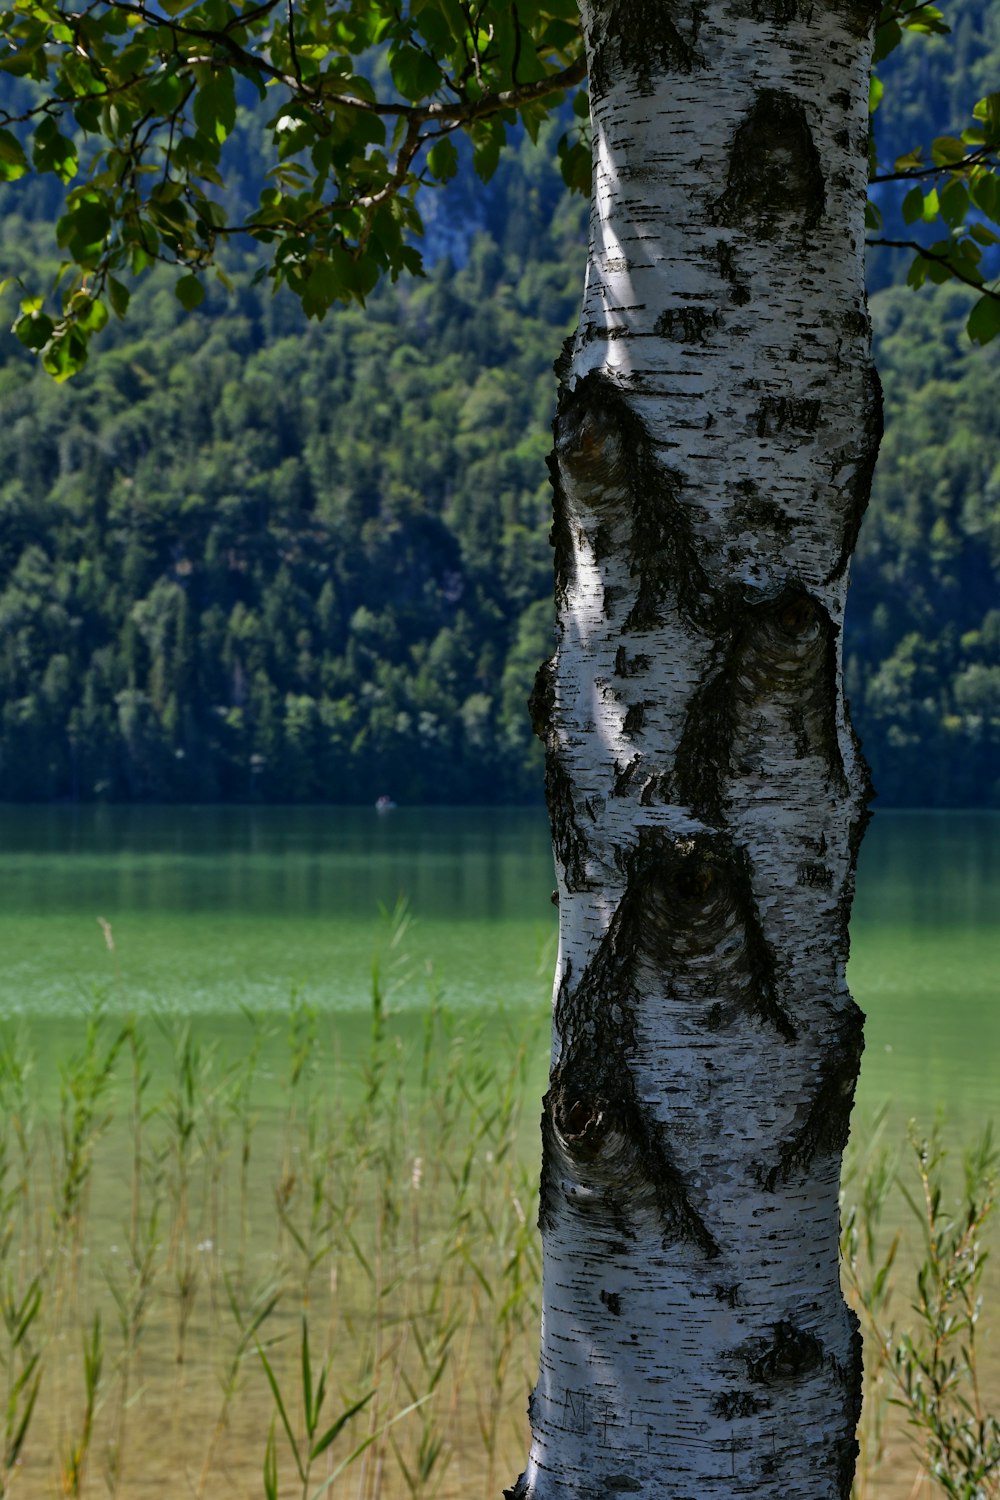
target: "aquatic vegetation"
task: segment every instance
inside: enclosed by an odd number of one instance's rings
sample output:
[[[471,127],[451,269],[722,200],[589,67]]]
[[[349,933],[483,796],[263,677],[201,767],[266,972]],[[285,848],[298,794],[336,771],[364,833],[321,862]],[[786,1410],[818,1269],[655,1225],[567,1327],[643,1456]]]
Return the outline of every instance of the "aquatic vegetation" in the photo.
[[[244,1012],[242,1037],[222,1051],[209,1026],[117,1015],[99,1006],[66,1033],[57,1085],[47,1091],[25,1027],[0,1031],[0,1388],[3,1392],[0,1497],[142,1500],[181,1488],[194,1496],[374,1500],[495,1500],[523,1453],[526,1400],[535,1376],[540,1277],[534,1102],[546,1063],[545,1014],[474,1018],[449,1012],[433,993],[420,1017],[391,1008],[404,965],[405,910],[391,917],[385,951],[375,970],[368,1041],[345,1057],[335,1018],[293,997],[284,1018]],[[988,1141],[971,1158],[955,1208],[939,1139],[914,1143],[915,1182],[878,1143],[845,1179],[845,1279],[865,1327],[868,1390],[856,1500],[904,1495],[926,1473],[922,1493],[985,1500],[998,1495],[995,1369],[983,1369],[979,1328],[996,1159]],[[911,1244],[900,1224],[913,1209],[923,1228]]]

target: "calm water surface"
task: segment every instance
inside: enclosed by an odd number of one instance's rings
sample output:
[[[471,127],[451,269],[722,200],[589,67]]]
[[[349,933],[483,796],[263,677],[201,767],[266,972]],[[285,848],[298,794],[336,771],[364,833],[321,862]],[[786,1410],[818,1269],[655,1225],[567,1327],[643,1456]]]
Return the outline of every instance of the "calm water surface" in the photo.
[[[3,1011],[58,1025],[101,993],[113,1003],[225,1019],[244,1005],[271,1012],[285,1008],[293,991],[349,1022],[367,1008],[375,955],[396,1006],[419,1008],[435,990],[454,1008],[545,1006],[555,946],[552,867],[544,814],[522,809],[374,810],[327,808],[0,808],[0,989]],[[851,984],[869,1019],[859,1118],[885,1098],[902,1114],[928,1115],[940,1104],[957,1123],[997,1114],[1000,1103],[1000,929],[1000,815],[961,813],[883,813],[876,817],[863,847],[853,930]],[[405,899],[412,921],[402,943],[390,952],[386,912]],[[111,925],[115,951],[107,948],[99,917]]]
[[[260,1068],[247,1277],[293,1276],[294,1246],[276,1241],[275,1183],[286,1183],[288,1040],[281,1018],[295,992],[318,1008],[321,1042],[347,1065],[332,1071],[327,1051],[318,1072],[324,1109],[340,1088],[357,1088],[356,1066],[368,1042],[373,960],[398,1016],[395,1029],[418,1044],[429,997],[437,995],[457,1014],[453,1034],[463,1048],[483,1016],[489,1025],[488,1055],[499,1066],[524,1013],[544,1019],[556,942],[551,860],[544,815],[527,811],[300,809],[0,809],[0,1015],[24,1018],[39,1065],[29,1077],[38,1103],[58,1108],[58,1060],[79,1045],[82,1018],[98,996],[111,1006],[165,1017],[154,1094],[168,1092],[183,1018],[194,1017],[220,1069],[246,1049],[250,1027],[241,1007],[267,1013],[274,1054]],[[864,1145],[877,1107],[890,1104],[888,1140],[898,1141],[907,1116],[928,1125],[936,1107],[946,1109],[954,1136],[967,1141],[998,1109],[1000,939],[994,919],[1000,893],[1000,816],[882,813],[863,847],[853,933],[852,986],[870,1021],[853,1141]],[[141,1349],[142,1391],[121,1500],[153,1500],[182,1463],[190,1480],[209,1441],[220,1360],[229,1348],[209,1318],[208,1269],[200,1273],[186,1363],[178,1365],[174,1352],[178,1305],[170,1262],[159,1274]],[[93,1200],[71,1310],[86,1319],[97,1306],[109,1331],[117,1325],[107,1286],[121,1281],[133,1151],[126,1085],[95,1168]],[[81,1400],[73,1355],[50,1364],[19,1492],[28,1500],[46,1500],[55,1490],[54,1455]],[[218,1459],[228,1479],[206,1493],[259,1494],[260,1453],[271,1414],[269,1389],[249,1371]],[[455,1449],[442,1500],[497,1493],[483,1460],[480,1418],[463,1407],[449,1428]],[[524,1450],[523,1414],[536,1348],[532,1316],[529,1335],[518,1334],[498,1474],[516,1474]],[[334,1262],[328,1277],[331,1345],[338,1363],[368,1356],[372,1328],[350,1320],[353,1295]],[[913,1468],[901,1436],[875,1487],[884,1500],[913,1500]],[[196,1265],[223,1256],[203,1204],[188,1236]],[[78,1352],[82,1329],[56,1300],[49,1343]],[[472,1342],[471,1364],[453,1377],[463,1391],[485,1389],[490,1362]],[[545,1022],[533,1032],[529,1093],[538,1099],[546,1067]],[[523,1110],[523,1156],[529,1165],[538,1149],[537,1105]],[[988,1346],[984,1381],[988,1400],[1000,1404],[1000,1359]],[[375,1215],[373,1195],[345,1219],[363,1239]],[[413,920],[393,947],[390,913],[403,900]],[[293,1277],[280,1308],[284,1333],[297,1329]],[[416,1204],[418,1159],[407,1160],[400,1181]],[[407,1500],[399,1475],[388,1474],[382,1500]],[[94,1489],[109,1449],[101,1427],[94,1454]],[[454,1249],[432,1238],[422,1256],[435,1265]],[[475,1180],[487,1189],[497,1169],[487,1154]],[[102,1423],[110,1422],[117,1376],[109,1375]],[[151,1115],[144,1129],[166,1130],[170,1109]],[[996,1275],[987,1278],[987,1308],[1000,1298]],[[337,1497],[360,1494],[354,1476]],[[54,1141],[42,1107],[42,1142]]]

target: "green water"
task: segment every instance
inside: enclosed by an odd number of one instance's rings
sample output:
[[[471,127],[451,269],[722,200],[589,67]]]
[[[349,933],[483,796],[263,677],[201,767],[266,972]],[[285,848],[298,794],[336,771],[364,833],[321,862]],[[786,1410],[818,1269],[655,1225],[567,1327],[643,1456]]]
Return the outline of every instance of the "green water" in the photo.
[[[121,1006],[213,1018],[205,1024],[229,1031],[242,1004],[262,1011],[283,1011],[294,991],[337,1018],[347,1040],[363,1027],[376,953],[392,1005],[419,1010],[435,992],[451,1007],[487,1012],[545,1006],[555,945],[551,860],[544,815],[530,810],[396,810],[384,816],[365,809],[311,808],[204,809],[0,807],[0,1002],[5,1015],[22,1014],[56,1037],[98,992]],[[897,1114],[927,1117],[940,1105],[964,1128],[999,1110],[1000,935],[994,918],[1000,899],[1000,815],[886,812],[875,819],[862,852],[853,934],[851,987],[870,1018],[858,1120],[887,1098]],[[394,950],[385,915],[403,898],[413,921]],[[110,924],[115,950],[108,949],[98,918]]]

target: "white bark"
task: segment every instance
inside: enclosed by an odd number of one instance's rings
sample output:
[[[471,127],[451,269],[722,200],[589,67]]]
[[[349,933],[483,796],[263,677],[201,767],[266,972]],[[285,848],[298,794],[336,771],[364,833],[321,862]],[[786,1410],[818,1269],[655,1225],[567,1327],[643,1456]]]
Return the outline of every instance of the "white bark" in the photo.
[[[846,989],[847,923],[868,778],[844,710],[839,657],[848,563],[870,484],[881,420],[864,297],[863,247],[871,4],[834,0],[592,0],[583,9],[590,59],[595,168],[590,254],[580,327],[564,359],[554,469],[559,651],[540,674],[532,707],[545,740],[561,905],[552,1076],[543,1119],[544,1314],[539,1382],[531,1402],[533,1449],[513,1496],[565,1500],[627,1492],[663,1500],[742,1495],[824,1500],[849,1496],[860,1380],[860,1341],[840,1293],[837,1256],[839,1168],[861,1047],[860,1016]]]

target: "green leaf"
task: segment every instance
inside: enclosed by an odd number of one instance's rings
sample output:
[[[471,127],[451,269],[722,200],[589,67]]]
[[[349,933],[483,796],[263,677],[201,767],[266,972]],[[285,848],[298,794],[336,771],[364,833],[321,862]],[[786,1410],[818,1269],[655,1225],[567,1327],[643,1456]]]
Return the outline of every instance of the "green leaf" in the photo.
[[[923,164],[923,155],[922,148],[917,147],[909,152],[896,158],[894,165],[894,171],[902,173],[921,168]]]
[[[589,194],[591,188],[592,168],[592,154],[590,149],[581,142],[570,144],[568,137],[564,136],[559,142],[557,149],[563,179],[569,189],[585,196]]]
[[[88,353],[87,336],[82,330],[72,324],[57,332],[49,342],[42,353],[42,361],[45,371],[60,384],[80,371],[86,362]]]
[[[983,97],[973,108],[973,117],[983,123],[986,127],[988,137],[992,140],[996,140],[1000,135],[1000,92],[994,92]]]
[[[354,1417],[374,1396],[373,1390],[344,1411],[311,1448],[309,1453],[310,1459],[314,1460],[320,1456],[328,1449],[350,1419]]]
[[[994,172],[982,172],[975,176],[971,186],[971,197],[976,206],[988,217],[995,222],[1000,222],[1000,184]]]
[[[89,334],[99,332],[106,326],[109,316],[106,305],[85,291],[79,290],[70,297],[66,309],[67,315],[82,329]]]
[[[906,224],[911,224],[923,218],[924,195],[921,188],[914,186],[904,197],[901,209],[903,219]]]
[[[992,341],[1000,332],[1000,298],[989,294],[980,298],[974,305],[967,321],[967,331],[973,342],[984,345]]]
[[[72,141],[61,135],[55,122],[51,117],[46,117],[36,129],[32,149],[32,162],[39,173],[52,172],[65,183],[69,183],[76,174],[78,163],[76,147]]]
[[[880,103],[884,93],[884,82],[874,74],[872,73],[869,88],[869,113],[872,114],[876,111]]]
[[[437,64],[429,55],[413,47],[405,45],[400,47],[390,56],[389,65],[394,85],[403,97],[412,101],[422,100],[441,86],[441,74]]]
[[[208,71],[195,96],[193,110],[195,122],[202,134],[217,144],[223,143],[236,125],[236,107],[234,74],[230,68]]]
[[[53,320],[47,315],[34,311],[23,315],[14,322],[13,329],[15,335],[26,348],[39,352],[48,343],[54,328]]]
[[[307,1476],[301,1460],[298,1447],[287,1413],[284,1401],[274,1372],[261,1345],[257,1342],[255,1346],[260,1358],[277,1407],[278,1412],[291,1447],[300,1478],[305,1484]]]
[[[931,222],[938,217],[940,210],[940,202],[938,193],[935,188],[931,188],[923,197],[922,212],[922,218],[927,222]]]
[[[957,228],[964,223],[969,207],[969,193],[963,181],[958,177],[948,182],[940,194],[940,212],[942,217],[950,227]]]
[[[936,138],[932,141],[931,154],[933,164],[941,166],[948,166],[953,165],[963,160],[966,154],[964,142],[953,136],[944,135]]]
[[[458,152],[450,139],[444,138],[434,143],[428,152],[427,165],[432,176],[439,181],[448,181],[457,174],[459,163]]]
[[[0,180],[13,181],[23,176],[28,171],[28,163],[23,148],[13,133],[5,129],[0,129]]]
[[[195,274],[189,274],[180,278],[175,286],[175,295],[186,311],[192,311],[200,305],[204,298],[205,292],[203,284]]]

